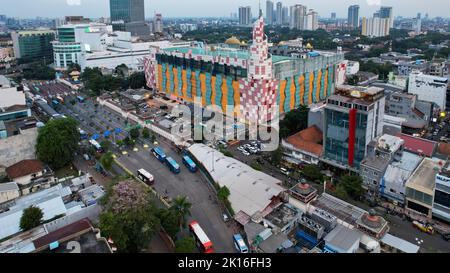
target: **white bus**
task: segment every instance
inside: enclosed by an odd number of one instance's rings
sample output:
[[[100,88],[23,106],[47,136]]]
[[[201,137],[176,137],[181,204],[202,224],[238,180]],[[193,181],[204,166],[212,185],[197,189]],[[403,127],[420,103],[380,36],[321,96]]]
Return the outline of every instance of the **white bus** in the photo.
[[[151,174],[147,171],[143,169],[139,169],[137,173],[138,174],[138,178],[142,181],[148,185],[152,185],[154,182],[154,178],[152,174]]]

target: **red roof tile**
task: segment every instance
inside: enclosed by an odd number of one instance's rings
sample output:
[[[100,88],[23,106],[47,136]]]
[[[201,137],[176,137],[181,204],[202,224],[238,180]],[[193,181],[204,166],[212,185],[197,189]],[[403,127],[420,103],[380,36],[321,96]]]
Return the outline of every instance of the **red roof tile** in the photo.
[[[23,160],[9,167],[5,170],[7,174],[10,179],[14,179],[20,177],[28,175],[42,171],[44,169],[44,165],[41,161],[37,160]]]
[[[421,138],[415,137],[408,135],[400,133],[396,135],[404,140],[404,146],[405,150],[418,154],[420,154],[424,155],[431,158],[436,148],[437,144],[436,142],[428,140]]]
[[[440,154],[450,156],[450,145],[449,143],[445,143],[441,142],[438,147],[438,151]]]
[[[314,125],[291,136],[286,139],[286,142],[294,146],[296,149],[305,151],[316,155],[321,156],[323,148],[324,147],[320,144],[323,139],[323,135],[320,129]]]

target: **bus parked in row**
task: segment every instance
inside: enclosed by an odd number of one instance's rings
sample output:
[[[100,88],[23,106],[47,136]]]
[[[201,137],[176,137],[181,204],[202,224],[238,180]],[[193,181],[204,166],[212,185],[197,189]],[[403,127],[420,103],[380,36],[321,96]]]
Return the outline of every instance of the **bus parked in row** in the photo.
[[[194,172],[198,171],[197,170],[197,166],[196,165],[190,157],[186,155],[185,154],[182,158],[182,160],[184,164],[189,170],[189,171]]]
[[[152,154],[161,162],[165,162],[166,156],[163,150],[159,147],[156,147],[151,149]]]
[[[233,236],[233,240],[236,250],[240,253],[246,253],[250,252],[248,250],[247,244],[246,246],[245,242],[240,234],[234,234]]]
[[[178,163],[172,158],[171,157],[167,157],[166,159],[166,163],[169,168],[172,172],[176,174],[180,173],[180,167]]]

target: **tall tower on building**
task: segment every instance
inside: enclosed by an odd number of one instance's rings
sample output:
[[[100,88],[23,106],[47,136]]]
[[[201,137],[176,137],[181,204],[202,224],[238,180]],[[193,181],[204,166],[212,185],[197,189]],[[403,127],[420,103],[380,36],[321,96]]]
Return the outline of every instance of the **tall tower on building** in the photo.
[[[283,7],[282,10],[282,23],[283,25],[288,24],[289,24],[289,8],[287,7]]]
[[[154,26],[154,32],[158,33],[162,33],[163,31],[163,21],[162,14],[158,13],[154,16],[153,28]]]
[[[348,9],[348,26],[354,28],[358,28],[359,26],[359,5],[350,5]]]
[[[274,22],[274,3],[272,1],[268,0],[267,2],[266,0],[266,22],[268,25],[272,25]]]
[[[318,13],[316,12],[312,9],[311,8],[307,14],[306,19],[306,25],[305,29],[308,30],[317,30],[318,28]]]
[[[132,33],[132,35],[149,35],[149,29],[145,23],[145,13],[144,0],[110,0],[110,8],[111,22],[115,31],[127,31]]]
[[[261,124],[272,119],[279,109],[275,108],[278,82],[273,76],[272,65],[272,58],[268,52],[269,47],[267,37],[264,32],[264,20],[261,16],[254,25],[252,38],[253,42],[249,49],[249,57],[247,67],[247,78],[240,81],[240,83],[243,87],[242,94],[240,100],[240,119],[245,122],[257,122]]]

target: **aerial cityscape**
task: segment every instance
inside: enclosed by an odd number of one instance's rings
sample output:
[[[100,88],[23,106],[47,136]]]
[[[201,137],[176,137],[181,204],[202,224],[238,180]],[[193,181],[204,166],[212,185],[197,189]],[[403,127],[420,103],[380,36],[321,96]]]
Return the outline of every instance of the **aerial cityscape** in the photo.
[[[0,253],[212,253],[249,255],[281,253],[302,254],[339,253],[450,253],[450,13],[450,2],[429,1],[349,0],[336,1],[268,0],[227,1],[67,0],[18,0],[0,9]],[[270,259],[239,263],[239,267],[272,267]],[[177,266],[213,268],[213,263],[197,264],[187,259]]]

